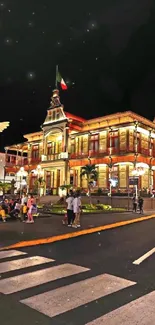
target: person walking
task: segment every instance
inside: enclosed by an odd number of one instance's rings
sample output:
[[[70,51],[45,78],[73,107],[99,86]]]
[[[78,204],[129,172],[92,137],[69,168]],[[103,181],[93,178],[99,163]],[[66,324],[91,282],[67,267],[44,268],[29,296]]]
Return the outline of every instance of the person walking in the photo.
[[[133,212],[135,212],[136,214],[137,210],[137,202],[138,204],[136,196],[134,194],[133,201]]]
[[[33,195],[30,194],[28,197],[27,203],[27,207],[30,208],[32,204],[36,204],[36,202],[33,196]]]
[[[36,216],[37,210],[36,204],[31,204],[31,205],[29,209],[27,214],[28,218],[29,219],[25,222],[28,223],[34,223],[34,218],[33,218],[35,214]]]
[[[81,227],[80,222],[81,205],[81,199],[79,191],[77,193],[76,191],[75,197],[73,201],[73,211],[75,215],[75,217],[72,227],[74,228]]]
[[[68,198],[66,199],[67,207],[67,215],[68,223],[68,227],[71,227],[72,223],[73,225],[74,219],[73,204],[74,197],[73,195],[73,191],[70,191],[69,194]]]
[[[36,215],[37,211],[36,202],[33,196],[34,195],[29,195],[29,197],[27,202],[28,214],[27,212],[28,220],[27,219],[26,223],[34,223],[34,219],[33,217],[35,213]]]
[[[144,201],[142,197],[139,197],[138,199],[138,203],[140,212],[141,215],[143,212],[143,205]]]

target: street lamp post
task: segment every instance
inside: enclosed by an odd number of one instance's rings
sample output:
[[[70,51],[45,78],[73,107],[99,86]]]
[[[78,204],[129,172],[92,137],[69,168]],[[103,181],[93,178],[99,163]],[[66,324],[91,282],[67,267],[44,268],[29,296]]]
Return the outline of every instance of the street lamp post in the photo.
[[[22,187],[23,177],[26,177],[27,175],[27,173],[24,169],[24,167],[21,167],[19,171],[17,173],[17,177],[21,178],[20,179],[20,196],[21,198],[22,191]],[[26,181],[25,182],[26,184]]]

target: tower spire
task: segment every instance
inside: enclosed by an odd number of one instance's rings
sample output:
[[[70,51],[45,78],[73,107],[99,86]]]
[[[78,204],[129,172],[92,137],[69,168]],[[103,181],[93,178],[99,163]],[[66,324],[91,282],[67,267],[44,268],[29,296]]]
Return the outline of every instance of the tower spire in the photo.
[[[60,101],[59,90],[58,89],[54,89],[53,92],[51,99],[50,106],[52,108],[56,108],[62,106]]]

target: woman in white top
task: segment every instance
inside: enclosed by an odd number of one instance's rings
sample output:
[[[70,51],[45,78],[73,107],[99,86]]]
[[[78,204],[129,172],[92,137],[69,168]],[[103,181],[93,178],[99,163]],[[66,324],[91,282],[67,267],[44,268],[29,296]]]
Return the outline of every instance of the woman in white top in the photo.
[[[73,211],[75,215],[75,219],[73,225],[71,225],[75,228],[82,226],[80,225],[80,221],[81,205],[81,199],[80,194],[81,193],[77,192],[73,201]]]

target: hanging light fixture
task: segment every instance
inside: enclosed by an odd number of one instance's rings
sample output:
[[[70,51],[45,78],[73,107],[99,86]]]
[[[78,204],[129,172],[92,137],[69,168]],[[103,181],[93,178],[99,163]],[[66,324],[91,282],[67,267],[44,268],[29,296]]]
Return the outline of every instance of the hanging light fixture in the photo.
[[[145,171],[144,168],[138,168],[140,167],[136,168],[132,171],[132,175],[135,176],[140,176],[144,175]]]
[[[145,171],[144,169],[140,168],[138,171],[138,175],[140,176],[144,175]]]
[[[138,175],[137,170],[135,168],[132,172],[133,177],[134,176]]]

